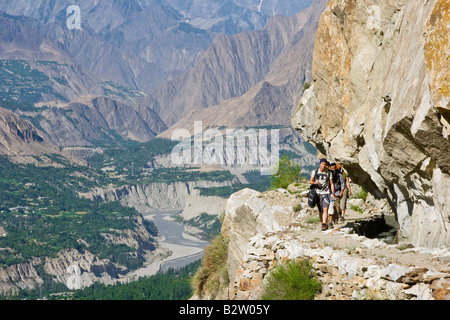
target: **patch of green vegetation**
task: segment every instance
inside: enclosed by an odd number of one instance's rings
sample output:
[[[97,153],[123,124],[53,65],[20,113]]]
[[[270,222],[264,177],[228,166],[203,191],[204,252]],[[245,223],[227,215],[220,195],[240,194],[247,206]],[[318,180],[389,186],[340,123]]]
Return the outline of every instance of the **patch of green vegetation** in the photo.
[[[187,168],[165,168],[163,169],[155,169],[152,173],[145,177],[138,179],[134,179],[130,178],[126,180],[132,184],[137,184],[157,182],[176,182],[199,181],[208,181],[223,182],[233,180],[234,176],[228,171],[223,171],[219,170],[207,172],[194,171]]]
[[[132,282],[127,284],[107,285],[97,283],[89,287],[82,290],[78,290],[74,292],[71,298],[73,300],[187,300],[192,296],[193,292],[191,285],[191,280],[194,274],[200,265],[200,260],[177,270],[171,269],[164,273],[161,273]]]
[[[266,276],[267,280],[263,285],[263,289],[262,300],[313,300],[315,295],[321,291],[321,283],[317,278],[314,273],[311,262],[304,260],[294,260],[284,264],[280,265],[277,267]]]
[[[311,83],[309,82],[304,82],[302,90],[302,92],[304,92],[311,87]]]
[[[52,89],[52,82],[50,78],[42,72],[36,69],[32,69],[29,62],[24,60],[0,60],[0,105],[5,108],[12,110],[19,109],[23,111],[35,111],[33,105],[41,99],[43,94],[51,95],[58,99],[65,101],[64,97]],[[63,79],[56,80],[54,77],[54,81],[63,81]],[[54,64],[58,65],[55,61]]]
[[[208,172],[199,171],[194,168],[175,167],[167,168],[147,168],[144,173],[144,167],[156,157],[154,156],[171,154],[170,153],[178,142],[160,138],[154,138],[147,142],[143,143],[139,143],[132,141],[126,141],[120,146],[112,148],[105,148],[103,153],[96,153],[87,159],[90,165],[99,172],[103,168],[109,168],[113,175],[120,178],[111,179],[110,182],[116,185],[121,185],[125,184],[138,185],[156,182],[203,181],[213,181],[220,182],[233,180],[234,176],[228,170],[219,170]]]
[[[213,297],[217,295],[220,289],[220,285],[228,283],[227,263],[226,263],[228,255],[228,242],[221,233],[210,242],[212,243],[206,247],[202,260],[202,263],[200,267],[197,271],[192,280],[192,285],[195,293],[201,296],[202,294],[206,292]]]
[[[141,169],[156,156],[159,155],[169,154],[178,143],[169,139],[155,138],[145,143],[140,143],[133,141],[122,141],[122,145],[115,147],[109,147],[104,149],[103,153],[96,153],[87,160],[92,167],[99,170],[105,167],[114,167],[118,174],[127,174],[132,173],[132,169],[136,168],[136,174]]]
[[[355,192],[352,192],[352,196],[349,198],[354,199],[361,199],[365,201],[366,201],[368,195],[368,191],[366,190],[364,186],[361,186],[359,191]]]
[[[99,82],[102,87],[105,94],[105,95],[110,96],[118,96],[122,98],[127,99],[133,100],[135,98],[145,96],[145,94],[144,93],[126,86],[120,85],[112,81],[108,81],[104,82]]]
[[[275,189],[280,188],[286,189],[292,183],[297,182],[300,177],[300,165],[294,165],[286,156],[282,156],[278,163],[278,171],[272,177],[271,185],[271,189]]]
[[[220,233],[221,229],[221,222],[220,217],[216,215],[212,215],[205,213],[201,213],[200,215],[190,220],[185,220],[180,217],[176,217],[176,221],[177,220],[184,224],[192,226],[202,230],[202,234],[197,234],[196,236],[205,240],[210,241]]]
[[[294,206],[293,207],[293,211],[295,212],[299,212],[302,208],[302,204],[300,203]]]
[[[178,26],[178,27],[174,29],[174,32],[181,32],[190,34],[190,33],[202,35],[208,35],[208,32],[205,30],[197,28],[188,23],[184,22],[181,22]]]

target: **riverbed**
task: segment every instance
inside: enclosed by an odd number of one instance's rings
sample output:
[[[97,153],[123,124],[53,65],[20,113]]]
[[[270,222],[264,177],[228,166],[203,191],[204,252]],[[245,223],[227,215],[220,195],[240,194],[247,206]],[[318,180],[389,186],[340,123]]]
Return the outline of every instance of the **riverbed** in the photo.
[[[136,278],[154,275],[159,271],[165,271],[169,268],[179,268],[202,258],[205,247],[210,243],[185,233],[184,225],[174,220],[172,216],[180,212],[180,210],[155,210],[142,213],[144,219],[152,221],[159,231],[163,239],[160,243],[160,247],[165,250],[169,250],[172,254],[164,259],[158,260],[144,267],[132,272],[129,276]]]

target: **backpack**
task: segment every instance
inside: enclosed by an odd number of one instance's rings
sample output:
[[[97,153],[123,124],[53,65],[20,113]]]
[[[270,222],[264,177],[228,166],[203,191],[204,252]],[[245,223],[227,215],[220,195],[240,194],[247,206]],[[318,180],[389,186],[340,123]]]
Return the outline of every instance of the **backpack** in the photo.
[[[313,185],[311,185],[308,194],[308,204],[310,208],[314,208],[318,202],[319,198],[319,197],[316,191],[316,187]]]
[[[340,192],[342,189],[341,179],[339,178],[339,174],[342,174],[337,170],[334,172],[332,172],[332,178],[335,190],[336,193],[339,189]]]
[[[316,187],[315,185],[311,185],[308,194],[308,204],[310,208],[314,208],[318,202],[319,201],[319,197],[316,191]],[[315,176],[317,175],[317,171],[314,172]]]

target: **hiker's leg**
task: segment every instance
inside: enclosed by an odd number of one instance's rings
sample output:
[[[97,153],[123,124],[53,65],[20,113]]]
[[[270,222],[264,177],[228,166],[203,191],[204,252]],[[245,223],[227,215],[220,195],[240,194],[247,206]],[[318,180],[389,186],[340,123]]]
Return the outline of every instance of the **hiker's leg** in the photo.
[[[319,213],[319,218],[321,223],[323,223],[323,210],[322,203],[320,195],[319,194],[319,199],[317,205],[317,206]]]
[[[332,205],[330,202],[330,206],[328,208],[327,213],[328,217],[327,221],[328,219],[328,224],[331,225],[334,219],[335,215],[335,209],[334,202]]]
[[[342,194],[340,209],[341,207],[341,217],[344,217],[347,203],[348,193],[348,188],[344,189],[343,196]]]
[[[339,218],[341,215],[341,207],[340,205],[341,197],[336,196],[336,199],[334,207],[334,211],[333,220],[336,222],[338,222]]]
[[[322,223],[323,223],[327,224],[328,222],[328,218],[327,220],[328,214],[328,208],[324,208],[323,211],[322,219]]]
[[[330,195],[322,195],[323,199],[322,200],[322,204],[324,213],[323,218],[323,222],[321,223],[328,223],[328,215],[330,203]]]

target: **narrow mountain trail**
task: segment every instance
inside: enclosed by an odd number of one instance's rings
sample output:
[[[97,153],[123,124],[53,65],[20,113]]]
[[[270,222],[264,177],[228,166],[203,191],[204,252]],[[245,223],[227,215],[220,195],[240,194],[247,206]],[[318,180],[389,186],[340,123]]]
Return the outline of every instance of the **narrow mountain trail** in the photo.
[[[317,208],[309,208],[304,185],[293,189],[291,184],[288,190],[282,189],[272,190],[260,193],[247,189],[232,196],[228,203],[222,234],[230,239],[228,261],[231,282],[225,294],[227,298],[241,300],[259,299],[263,289],[264,278],[276,267],[287,262],[299,259],[310,260],[319,280],[322,284],[322,290],[314,299],[321,300],[374,300],[378,299],[399,300],[450,300],[450,251],[448,247],[433,248],[415,247],[407,243],[396,243],[394,236],[395,230],[385,230],[385,220],[391,221],[390,210],[382,206],[383,202],[367,197],[366,201],[359,199],[349,199],[344,221],[335,223],[328,230],[322,231]]]

